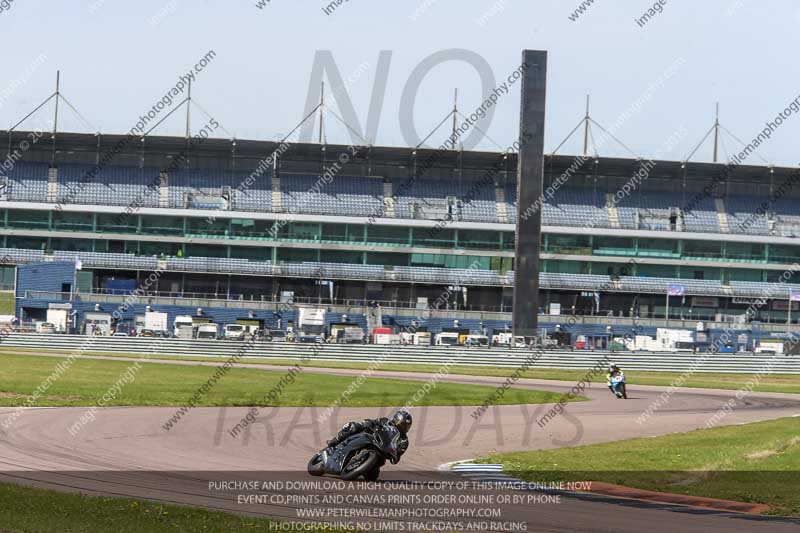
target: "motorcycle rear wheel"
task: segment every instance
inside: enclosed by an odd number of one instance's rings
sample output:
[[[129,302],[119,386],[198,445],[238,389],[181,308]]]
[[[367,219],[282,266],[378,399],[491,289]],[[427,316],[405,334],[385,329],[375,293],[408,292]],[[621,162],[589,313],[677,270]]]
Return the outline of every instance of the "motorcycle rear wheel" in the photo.
[[[322,476],[324,473],[324,465],[322,460],[321,453],[316,453],[309,462],[307,468],[309,474],[313,476]]]
[[[362,449],[357,452],[344,464],[341,475],[341,478],[346,481],[352,481],[363,475],[368,474],[377,464],[380,459],[376,450]]]

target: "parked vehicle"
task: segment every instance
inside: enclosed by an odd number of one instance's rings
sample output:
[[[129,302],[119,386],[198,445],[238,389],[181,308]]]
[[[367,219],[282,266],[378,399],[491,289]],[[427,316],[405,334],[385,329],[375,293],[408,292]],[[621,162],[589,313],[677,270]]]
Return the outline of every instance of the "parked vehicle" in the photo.
[[[393,334],[373,334],[373,344],[380,345],[399,345],[402,343],[401,334],[391,333]]]
[[[440,346],[455,346],[459,345],[459,334],[454,332],[441,332],[436,337],[435,345]]]
[[[88,312],[84,314],[83,331],[84,334],[94,336],[103,336],[111,334],[111,314],[99,312]]]
[[[726,354],[732,354],[737,352],[737,348],[735,344],[731,342],[727,342],[723,343],[719,342],[712,342],[708,350],[715,353]]]
[[[363,328],[356,326],[350,327],[344,328],[343,335],[336,341],[345,344],[365,344],[365,334]]]
[[[487,336],[481,335],[469,335],[466,340],[465,346],[470,347],[489,347],[489,340]]]
[[[783,355],[789,356],[792,355],[800,355],[800,344],[795,341],[786,341],[784,344]]]
[[[56,327],[53,323],[47,322],[40,322],[36,324],[36,332],[45,334],[56,333]]]
[[[674,347],[676,352],[688,353],[692,353],[696,351],[696,344],[693,342],[689,342],[677,341]]]
[[[263,332],[265,333],[263,337],[264,340],[272,342],[287,342],[287,336],[286,332],[282,330],[277,329],[275,330],[270,330]]]
[[[571,333],[558,329],[555,330],[547,335],[550,340],[555,343],[550,343],[550,348],[555,349],[567,349],[572,347],[571,338]]]
[[[206,323],[197,325],[196,336],[197,339],[214,340],[218,339],[219,333],[218,325],[214,323]]]
[[[176,316],[173,324],[174,326],[174,337],[185,338],[187,337],[186,328],[189,332],[188,337],[191,338],[192,329],[194,325],[193,318],[187,315],[188,316]],[[180,332],[183,330],[183,333]]]
[[[587,341],[586,336],[582,335],[578,335],[575,341],[574,348],[577,350],[583,350],[587,348]]]
[[[295,341],[301,343],[312,343],[321,344],[325,342],[325,337],[321,334],[304,334],[302,333],[296,336]]]
[[[156,334],[160,334],[169,330],[168,325],[168,314],[164,312],[147,311],[144,315],[144,329],[150,330]]]
[[[371,332],[372,342],[374,344],[381,344],[385,345],[392,344],[400,344],[401,339],[399,335],[395,335],[393,328],[384,326],[374,327]]]
[[[54,332],[61,333],[66,333],[68,322],[68,309],[53,309],[49,308],[47,311],[47,318],[45,323],[50,324],[54,327]]]
[[[298,311],[297,329],[298,333],[296,340],[300,342],[322,343],[325,342],[325,322],[326,309],[319,309],[305,308],[301,307]]]
[[[18,320],[15,315],[0,315],[0,332],[9,332],[13,330]]]
[[[540,349],[549,350],[558,348],[558,341],[554,338],[549,335],[536,336],[536,347]]]
[[[239,324],[226,324],[224,327],[224,338],[230,340],[243,340],[245,335],[246,330],[244,326]]]
[[[242,324],[243,328],[244,328],[243,333],[243,338],[259,338],[264,336],[264,330],[260,326],[253,324]]]
[[[513,335],[511,332],[496,332],[492,337],[492,344],[495,346],[504,346],[508,347],[512,345]]]
[[[400,339],[400,344],[405,345],[411,345],[430,346],[432,341],[431,333],[427,331],[418,331],[414,332],[406,331],[402,331],[399,333]]]
[[[430,346],[432,341],[432,337],[430,332],[426,331],[417,331],[412,335],[414,345],[426,346]]]

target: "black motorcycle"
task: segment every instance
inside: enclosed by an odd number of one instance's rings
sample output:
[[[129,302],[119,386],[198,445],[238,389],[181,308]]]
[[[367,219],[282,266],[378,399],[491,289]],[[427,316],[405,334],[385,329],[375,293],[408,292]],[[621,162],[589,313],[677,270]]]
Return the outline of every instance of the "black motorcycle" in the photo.
[[[331,475],[337,476],[346,481],[354,480],[362,476],[368,481],[376,481],[379,477],[381,468],[388,460],[395,464],[399,459],[397,444],[401,434],[395,427],[388,424],[373,432],[363,432],[351,436],[333,448],[326,448],[314,455],[308,464],[308,472],[313,476]]]

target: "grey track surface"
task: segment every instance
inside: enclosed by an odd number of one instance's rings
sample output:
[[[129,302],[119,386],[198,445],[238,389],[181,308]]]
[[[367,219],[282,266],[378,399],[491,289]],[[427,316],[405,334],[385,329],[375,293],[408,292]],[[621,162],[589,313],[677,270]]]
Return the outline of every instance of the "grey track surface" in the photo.
[[[234,439],[227,431],[244,417],[248,408],[195,408],[168,432],[162,426],[176,408],[133,407],[100,409],[95,420],[73,437],[67,430],[87,408],[44,408],[27,410],[0,439],[0,479],[66,490],[77,490],[197,505],[224,510],[297,519],[295,506],[263,504],[245,505],[195,489],[198,479],[187,480],[199,471],[234,472],[273,471],[275,478],[310,479],[304,472],[306,462],[329,435],[345,422],[385,414],[391,409],[358,408],[338,409],[326,420],[320,421],[321,408],[262,408],[256,423]],[[399,467],[387,467],[381,479],[436,480],[453,476],[436,470],[442,463],[481,456],[492,452],[541,449],[659,435],[699,428],[737,392],[681,388],[646,423],[638,424],[636,419],[666,388],[630,385],[628,401],[615,400],[605,388],[596,384],[585,392],[592,401],[568,404],[565,415],[557,416],[542,427],[536,422],[550,407],[533,405],[491,407],[478,421],[471,417],[474,407],[435,407],[414,409],[415,423],[411,433],[411,448]],[[581,498],[563,497],[560,504],[504,506],[504,519],[527,521],[529,531],[639,532],[644,531],[798,531],[798,523],[759,520],[735,515],[650,504],[621,505]],[[800,395],[752,393],[719,424],[736,424],[800,415]],[[566,392],[574,383],[524,379],[515,386]],[[505,378],[446,375],[446,381],[498,386]],[[372,376],[430,381],[432,374],[375,371]],[[361,370],[307,368],[305,372],[360,376]],[[217,366],[213,363],[167,361],[162,363]],[[236,365],[261,369],[286,369],[282,366]],[[14,410],[10,408],[0,408],[0,421]]]

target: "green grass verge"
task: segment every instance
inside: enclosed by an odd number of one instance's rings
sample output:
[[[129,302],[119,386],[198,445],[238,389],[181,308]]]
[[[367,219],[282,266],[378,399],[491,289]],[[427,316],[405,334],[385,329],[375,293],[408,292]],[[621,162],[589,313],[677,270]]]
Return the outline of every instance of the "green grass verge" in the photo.
[[[0,315],[15,315],[15,295],[13,291],[4,291],[0,293]]]
[[[738,390],[748,382],[753,374],[711,373],[696,372],[686,378],[683,387],[731,390]],[[779,392],[800,394],[800,375],[775,374],[768,376],[763,376],[753,390],[757,392]],[[531,368],[520,376],[524,378],[577,382],[585,378],[588,369],[578,370],[543,368]],[[629,383],[640,385],[669,386],[683,374],[675,372],[637,371],[626,371],[626,377]],[[516,369],[511,367],[505,368],[492,367],[450,366],[449,374],[478,376],[509,377]],[[89,355],[167,360],[183,360],[213,362],[226,361],[223,357],[141,355],[128,353],[100,352],[93,352]],[[440,370],[440,365],[400,364],[381,364],[378,370],[408,372],[435,373]],[[309,367],[364,370],[368,367],[368,363],[357,363],[317,360],[309,363]],[[247,358],[241,361],[248,364],[278,365],[287,366],[296,364],[295,360],[285,359]],[[5,348],[0,350],[0,354],[18,354],[55,353],[55,351],[36,349]],[[602,372],[592,380],[601,384],[606,381]]]
[[[800,418],[786,418],[778,420],[692,431],[653,438],[641,438],[608,443],[551,450],[533,451],[494,455],[477,462],[502,463],[510,474],[529,481],[601,481],[649,490],[767,504],[773,508],[771,514],[800,516]]]
[[[25,487],[9,484],[0,484],[0,530],[16,533],[81,533],[93,532],[136,533],[186,532],[227,532],[231,531],[258,532],[277,531],[275,525],[281,523],[268,519],[243,516],[197,508],[155,503],[124,498],[91,496]]]
[[[133,369],[133,362],[89,359],[77,359],[58,379],[54,380],[35,406],[85,406],[98,404],[103,396],[129,369],[134,381],[121,387],[121,391],[104,406],[182,406],[215,372],[215,367],[140,363],[140,370]],[[261,405],[265,394],[287,375],[286,371],[235,368],[221,378],[200,400],[197,406],[244,406]],[[23,405],[30,394],[53,373],[62,358],[15,355],[2,355],[0,361],[0,406]],[[354,381],[355,377],[330,375],[303,371],[295,376],[271,405],[286,406],[328,406],[339,400],[342,394]],[[365,380],[341,406],[396,406],[408,403],[426,382],[373,378]],[[440,381],[414,405],[481,405],[496,387],[450,383]],[[499,399],[498,404],[530,404],[559,402],[561,394],[534,390],[510,389]]]

